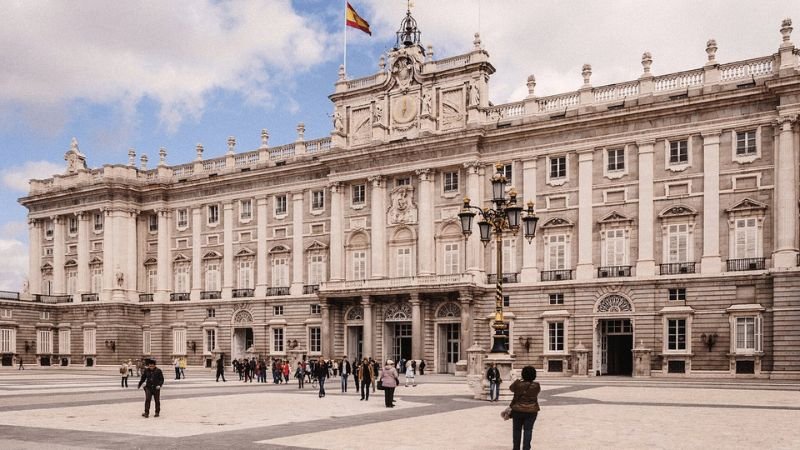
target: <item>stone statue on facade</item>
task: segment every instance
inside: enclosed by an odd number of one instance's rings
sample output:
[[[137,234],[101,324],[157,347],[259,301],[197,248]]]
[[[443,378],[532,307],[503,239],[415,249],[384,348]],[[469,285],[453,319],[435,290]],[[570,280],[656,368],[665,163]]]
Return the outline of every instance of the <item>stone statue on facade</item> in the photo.
[[[118,268],[115,274],[115,277],[118,288],[122,289],[124,285],[124,273]]]
[[[388,221],[390,225],[405,224],[413,224],[417,223],[417,208],[413,201],[413,197],[414,189],[409,186],[400,186],[393,189],[391,193],[391,206],[388,215]]]
[[[380,103],[376,103],[375,106],[373,114],[373,121],[378,124],[382,123],[383,115],[383,109]]]
[[[422,115],[431,115],[432,109],[432,98],[430,92],[426,92],[423,94],[422,101]]]
[[[338,133],[343,133],[344,129],[343,121],[341,113],[338,111],[334,112],[333,121],[334,130]]]
[[[468,100],[469,98],[469,106],[479,107],[480,103],[480,93],[477,84],[474,83],[469,85]]]

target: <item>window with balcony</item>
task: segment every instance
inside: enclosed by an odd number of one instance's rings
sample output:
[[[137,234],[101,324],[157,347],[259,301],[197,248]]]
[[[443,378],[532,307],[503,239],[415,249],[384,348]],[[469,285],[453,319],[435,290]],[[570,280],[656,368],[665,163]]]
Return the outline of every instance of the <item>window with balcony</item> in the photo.
[[[95,231],[102,231],[104,227],[104,218],[102,213],[95,213],[93,219],[93,227]]]
[[[313,254],[309,256],[308,279],[308,285],[318,285],[326,280],[326,275],[325,256],[322,254]]]
[[[45,237],[48,239],[52,239],[54,235],[54,225],[53,221],[45,221],[44,229],[45,233]]]
[[[545,263],[545,270],[563,270],[568,268],[567,261],[567,257],[568,253],[567,248],[567,236],[564,234],[550,234],[545,237],[547,249],[546,253],[547,257]]]
[[[237,285],[239,289],[253,289],[253,267],[254,263],[250,260],[240,260],[238,266],[238,276]]]
[[[185,293],[189,292],[189,275],[190,265],[182,263],[175,265],[174,274],[174,293]]]
[[[76,235],[78,231],[78,218],[76,217],[69,217],[68,224],[68,233],[72,236]]]
[[[396,277],[409,277],[413,276],[412,269],[412,253],[411,248],[406,247],[404,248],[396,248]]]
[[[289,287],[289,277],[288,256],[279,256],[277,257],[273,257],[272,264],[272,283],[273,287]]]
[[[444,274],[456,274],[460,272],[460,247],[459,243],[444,243]]]
[[[205,289],[207,291],[220,291],[220,270],[219,263],[214,263],[208,263],[206,266],[205,282],[206,280]]]
[[[603,248],[604,266],[623,266],[627,265],[627,241],[626,234],[624,229],[610,229],[606,231]]]
[[[367,252],[364,250],[357,250],[352,253],[352,272],[354,280],[366,280],[367,276]]]

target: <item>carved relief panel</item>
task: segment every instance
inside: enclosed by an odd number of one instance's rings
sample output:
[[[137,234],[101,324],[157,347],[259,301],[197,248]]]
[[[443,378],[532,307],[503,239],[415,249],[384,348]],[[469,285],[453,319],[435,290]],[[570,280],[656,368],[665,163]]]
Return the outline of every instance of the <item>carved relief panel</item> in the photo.
[[[463,87],[458,87],[453,89],[442,90],[440,94],[440,106],[439,116],[440,114],[439,127],[442,130],[446,130],[464,127],[466,117],[465,96]]]

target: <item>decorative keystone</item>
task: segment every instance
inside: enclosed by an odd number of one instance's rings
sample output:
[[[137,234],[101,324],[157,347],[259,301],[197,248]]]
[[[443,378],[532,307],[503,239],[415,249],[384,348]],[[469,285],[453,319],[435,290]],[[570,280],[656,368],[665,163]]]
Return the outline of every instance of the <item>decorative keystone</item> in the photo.
[[[297,133],[297,139],[298,141],[302,141],[304,140],[305,126],[303,122],[301,122],[297,125],[296,129]]]
[[[162,146],[159,150],[159,166],[163,166],[166,165],[166,161],[167,153],[166,149]]]
[[[584,85],[589,87],[590,83],[590,78],[592,74],[592,68],[590,64],[584,64],[582,67],[582,73],[581,71],[584,81]]]
[[[145,154],[142,154],[140,158],[140,170],[147,170],[148,158],[149,157]]]
[[[536,81],[535,76],[532,74],[527,77],[527,81],[526,83],[528,90],[528,96],[533,98],[534,94],[534,90],[536,85]]]
[[[641,61],[643,68],[643,76],[651,76],[651,68],[653,60],[652,55],[649,51],[645,51],[642,56]]]
[[[477,31],[474,35],[474,40],[473,42],[474,46],[474,50],[481,50],[481,42],[480,33],[478,32]]]
[[[269,134],[267,129],[262,129],[261,132],[261,148],[267,148],[268,144]]]
[[[202,161],[203,157],[204,148],[202,144],[198,143],[196,146],[196,160],[198,161]]]
[[[128,166],[133,167],[135,167],[135,161],[136,153],[134,149],[130,148],[128,151]]]
[[[229,156],[230,155],[234,154],[235,150],[236,142],[236,140],[234,136],[229,136],[227,140],[228,150],[227,152]]]
[[[790,39],[792,31],[793,31],[792,22],[791,18],[787,18],[782,21],[782,25],[780,31],[782,35],[782,45],[786,46],[791,45]]]
[[[706,48],[706,52],[708,56],[708,63],[712,64],[716,62],[715,56],[718,49],[716,40],[712,38],[707,41]]]

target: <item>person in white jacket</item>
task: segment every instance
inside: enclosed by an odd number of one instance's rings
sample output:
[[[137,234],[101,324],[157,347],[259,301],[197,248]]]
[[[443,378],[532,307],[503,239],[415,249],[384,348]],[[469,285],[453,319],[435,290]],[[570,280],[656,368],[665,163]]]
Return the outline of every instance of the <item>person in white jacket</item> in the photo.
[[[408,387],[410,381],[415,388],[416,384],[415,378],[416,366],[416,362],[412,360],[412,361],[406,363],[405,378],[405,387]]]

